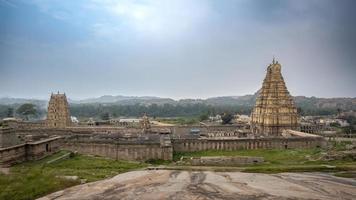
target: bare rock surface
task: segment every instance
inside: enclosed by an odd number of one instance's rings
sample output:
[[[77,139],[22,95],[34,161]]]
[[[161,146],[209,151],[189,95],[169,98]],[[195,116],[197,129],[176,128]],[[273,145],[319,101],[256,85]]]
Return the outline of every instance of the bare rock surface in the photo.
[[[234,172],[186,171],[157,170],[155,171],[134,171],[118,175],[112,178],[86,184],[76,186],[57,192],[41,198],[39,200],[60,200],[64,199],[69,200],[94,200],[98,199],[102,200],[117,199],[124,200],[135,199],[139,200],[180,199],[235,199],[239,200],[256,199],[260,200],[264,199],[273,200],[312,199],[332,200],[337,199],[356,199],[356,180],[336,177],[331,175],[320,173],[290,173],[270,174],[250,173]]]

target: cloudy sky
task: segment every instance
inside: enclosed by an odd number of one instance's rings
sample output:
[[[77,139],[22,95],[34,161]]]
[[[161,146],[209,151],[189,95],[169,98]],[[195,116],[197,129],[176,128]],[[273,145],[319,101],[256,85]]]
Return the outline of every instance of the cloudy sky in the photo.
[[[352,0],[206,0],[143,0],[139,1],[109,0],[0,0],[0,96],[47,98],[52,91],[65,91],[70,98],[77,99],[106,95],[161,96],[175,98],[205,98],[215,96],[241,95],[254,93],[260,88],[267,66],[274,56],[280,61],[285,80],[292,95],[300,95],[324,97],[356,97],[356,1]]]

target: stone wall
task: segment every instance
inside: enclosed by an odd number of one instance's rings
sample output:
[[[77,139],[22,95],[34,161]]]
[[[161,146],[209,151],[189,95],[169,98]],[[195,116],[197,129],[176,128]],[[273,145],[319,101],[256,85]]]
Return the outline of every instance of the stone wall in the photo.
[[[326,141],[321,137],[309,138],[302,138],[304,137],[296,138],[284,138],[271,138],[249,139],[202,139],[175,139],[172,141],[173,145],[173,150],[176,152],[189,152],[209,150],[229,150],[252,149],[274,149],[307,148],[323,147],[326,145]]]
[[[190,129],[200,128],[204,131],[217,132],[234,131],[238,128],[234,126],[208,127],[180,126],[175,127],[169,127],[174,129],[172,135],[160,134],[144,134],[136,129],[126,129],[109,127],[103,128],[80,127],[76,128],[71,127],[60,129],[42,129],[16,130],[17,135],[22,137],[32,135],[27,138],[41,138],[55,135],[59,135],[64,139],[52,141],[53,138],[36,142],[27,142],[26,144],[0,149],[1,162],[6,163],[11,163],[15,161],[34,160],[39,159],[61,149],[76,151],[80,153],[101,156],[119,160],[134,160],[143,161],[151,159],[155,159],[172,160],[173,152],[188,152],[210,150],[229,150],[252,149],[278,149],[301,148],[312,148],[325,146],[326,141],[322,137],[293,131],[286,132],[287,137],[261,138],[239,138],[235,136],[228,135],[228,137],[203,138],[199,136],[195,138],[182,136],[177,138],[175,134],[189,134]]]
[[[25,161],[38,160],[59,151],[60,149],[60,137],[54,137],[52,138],[51,138],[35,142],[30,142],[18,145],[5,148],[0,148],[0,164],[5,165],[11,165],[17,163],[19,163]]]
[[[60,150],[61,150],[61,137],[52,137],[54,138],[50,138],[34,142],[30,142],[26,143],[26,160],[30,160],[28,161],[34,160],[38,160],[43,158],[47,156],[57,152]]]
[[[38,126],[34,124],[28,123],[16,122],[14,126],[17,134],[24,135],[28,134],[35,135],[41,134],[56,135],[62,135],[85,134],[92,134],[96,133],[111,134],[119,133],[128,134],[143,134],[143,129],[139,128],[116,127],[114,126],[74,126],[63,128],[49,128],[45,126]],[[167,129],[172,135],[177,136],[181,136],[183,137],[190,134],[191,130],[196,129],[200,129],[200,135],[204,135],[208,136],[208,133],[215,135],[218,133],[226,133],[222,136],[228,136],[237,135],[236,133],[244,127],[240,125],[222,125],[220,126],[153,126],[150,128],[154,130],[159,129]]]
[[[18,145],[0,149],[0,165],[11,165],[16,163],[20,163],[26,161],[26,144],[20,144],[22,145]]]
[[[78,127],[56,128],[50,128],[44,127],[40,128],[28,129],[16,129],[16,133],[19,135],[63,135],[61,136],[68,135],[72,135],[81,134],[85,135],[100,134],[113,134],[117,133],[130,134],[142,134],[142,129],[131,128],[115,127],[92,127],[86,126],[88,127]]]
[[[172,134],[178,136],[180,136],[190,134],[191,130],[196,129],[200,130],[200,133],[203,134],[207,132],[208,128],[205,126],[173,126],[169,127],[166,127],[170,129]]]
[[[199,136],[206,137],[214,138],[218,137],[222,138],[223,137],[233,137],[237,138],[240,137],[244,137],[246,138],[250,132],[250,130],[246,129],[245,125],[241,124],[236,124],[238,125],[223,125],[205,126],[199,125],[201,126],[176,126],[164,127],[168,129],[169,129],[174,138],[199,138]]]
[[[124,142],[117,143],[113,142],[77,141],[65,141],[62,145],[62,149],[73,151],[77,151],[79,153],[106,157],[118,160],[132,160],[143,161],[153,159],[172,160],[173,155],[173,151],[171,146],[165,146],[160,143],[151,143],[143,144],[131,142],[124,143]]]
[[[0,148],[3,148],[20,144],[21,143],[14,130],[10,128],[0,128]]]
[[[10,128],[19,129],[26,129],[24,130],[33,129],[41,129],[45,128],[45,121],[32,122],[20,121],[8,121],[4,124]]]

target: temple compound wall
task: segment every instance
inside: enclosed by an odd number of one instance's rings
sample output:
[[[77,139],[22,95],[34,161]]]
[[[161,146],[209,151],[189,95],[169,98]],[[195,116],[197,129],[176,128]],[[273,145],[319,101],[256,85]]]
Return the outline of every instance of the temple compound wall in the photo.
[[[144,161],[152,159],[171,160],[173,155],[172,147],[163,147],[159,144],[137,144],[109,143],[87,142],[66,142],[62,144],[62,149],[68,150],[79,153],[84,154],[100,156],[118,160],[129,160]]]
[[[0,148],[3,148],[20,144],[21,143],[18,137],[13,129],[9,128],[0,128]]]
[[[34,142],[27,142],[27,143],[0,149],[0,156],[2,164],[12,164],[27,161],[40,159],[59,150],[68,150],[79,153],[100,156],[118,160],[127,160],[144,161],[152,159],[172,160],[173,156],[173,152],[189,152],[211,150],[225,150],[229,151],[251,149],[288,149],[311,148],[324,147],[326,144],[325,138],[319,136],[299,135],[299,137],[292,136],[288,137],[268,138],[259,138],[255,139],[243,138],[197,138],[193,139],[183,138],[179,138],[171,139],[170,137],[163,139],[161,135],[159,139],[150,139],[146,141],[141,141],[136,139],[124,141],[116,141],[111,139],[101,140],[86,140],[69,138],[56,137]]]
[[[173,156],[173,151],[170,138],[161,137],[153,139],[141,140],[135,140],[131,141],[129,140],[123,141],[121,140],[117,141],[110,139],[104,140],[86,139],[82,139],[82,137],[75,137],[78,139],[67,139],[62,142],[61,148],[67,150],[83,154],[87,154],[106,157],[118,160],[130,160],[143,161],[153,159],[172,160]]]
[[[34,142],[28,142],[21,144],[9,147],[4,148],[0,148],[0,164],[5,165],[11,165],[16,163],[20,163],[25,161],[29,161],[38,160],[57,152],[60,150],[61,142],[60,143],[61,137],[53,137],[51,138],[50,138]]]
[[[248,139],[210,139],[212,138],[204,139],[176,139],[172,141],[173,147],[174,152],[190,152],[210,150],[226,150],[231,151],[236,150],[259,149],[289,149],[312,148],[323,147],[326,145],[326,141],[321,137],[306,137],[286,138],[280,137],[282,138],[270,138]]]
[[[224,125],[204,126],[193,126],[189,125],[191,126],[169,126],[163,127],[169,129],[170,129],[172,134],[176,136],[181,136],[186,135],[190,133],[194,130],[200,131],[199,132],[199,134],[208,136],[210,132],[212,134],[221,132],[222,133],[233,133],[244,128],[244,126],[242,125]]]

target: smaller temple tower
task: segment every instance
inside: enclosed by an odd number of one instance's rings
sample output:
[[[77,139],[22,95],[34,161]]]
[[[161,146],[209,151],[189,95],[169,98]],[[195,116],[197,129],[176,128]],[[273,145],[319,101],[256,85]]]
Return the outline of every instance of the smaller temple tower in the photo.
[[[141,121],[141,128],[142,128],[144,133],[145,133],[149,131],[151,127],[149,119],[147,115],[146,114],[145,112],[144,114]]]
[[[48,106],[47,121],[47,127],[54,128],[64,128],[71,125],[71,120],[70,116],[69,107],[65,93],[60,95],[59,91],[57,94],[51,94],[51,97]]]

